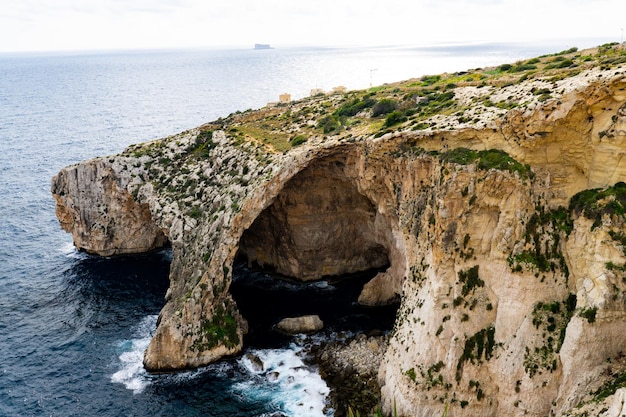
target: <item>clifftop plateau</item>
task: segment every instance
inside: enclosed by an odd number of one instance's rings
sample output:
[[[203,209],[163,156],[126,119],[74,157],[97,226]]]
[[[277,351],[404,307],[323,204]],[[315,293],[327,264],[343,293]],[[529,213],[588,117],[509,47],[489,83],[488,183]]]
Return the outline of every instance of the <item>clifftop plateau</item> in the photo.
[[[374,269],[382,271],[364,286],[358,302],[372,306],[401,302],[379,373],[384,412],[390,413],[395,405],[400,416],[416,415],[483,416],[521,415],[542,416],[588,415],[617,416],[626,412],[626,183],[626,48],[610,43],[587,51],[570,50],[498,67],[425,77],[344,94],[319,95],[279,106],[235,114],[164,139],[130,146],[119,155],[97,158],[64,168],[51,181],[58,219],[79,250],[106,256],[143,252],[171,244],[173,253],[169,288],[155,334],[145,354],[144,365],[153,372],[199,367],[242,351],[247,324],[229,292],[235,256],[301,281]]]

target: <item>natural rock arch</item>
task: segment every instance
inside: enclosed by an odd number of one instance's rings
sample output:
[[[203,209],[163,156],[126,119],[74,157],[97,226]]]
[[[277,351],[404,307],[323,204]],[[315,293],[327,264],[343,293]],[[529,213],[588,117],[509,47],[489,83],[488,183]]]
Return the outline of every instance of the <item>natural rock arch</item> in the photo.
[[[361,193],[353,175],[354,162],[346,153],[342,152],[314,160],[287,182],[269,206],[265,208],[242,234],[239,245],[239,252],[246,257],[249,263],[272,269],[279,274],[305,281],[316,280],[324,277],[348,274],[374,269],[387,269],[390,265],[391,226],[372,200]],[[395,294],[386,297],[376,293],[376,301],[361,300],[366,304],[383,304],[392,300]]]

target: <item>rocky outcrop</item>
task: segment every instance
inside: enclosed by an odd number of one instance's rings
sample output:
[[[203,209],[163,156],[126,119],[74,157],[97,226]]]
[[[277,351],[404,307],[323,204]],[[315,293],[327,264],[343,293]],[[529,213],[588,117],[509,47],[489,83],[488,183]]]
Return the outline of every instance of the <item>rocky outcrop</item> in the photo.
[[[362,334],[355,337],[315,346],[311,349],[315,362],[319,367],[321,375],[330,387],[330,400],[336,416],[343,416],[348,415],[348,409],[360,415],[375,415],[379,409],[380,399],[380,387],[378,383],[378,369],[385,353],[388,340],[386,336],[366,336]]]
[[[365,286],[358,301],[369,306],[400,300],[398,316],[379,371],[383,411],[389,414],[395,405],[399,415],[440,416],[448,408],[448,416],[575,415],[578,404],[592,410],[599,403],[608,410],[620,409],[624,369],[616,367],[626,343],[625,254],[626,168],[626,67],[605,64],[551,78],[534,75],[490,85],[441,85],[438,90],[415,90],[416,81],[401,91],[404,111],[384,120],[364,116],[368,96],[353,98],[312,98],[266,117],[255,113],[239,115],[158,141],[131,147],[119,156],[99,158],[63,169],[52,181],[58,216],[64,229],[72,232],[77,248],[105,255],[147,250],[170,242],[173,253],[169,288],[156,332],[144,358],[146,369],[160,371],[197,367],[241,351],[246,322],[229,293],[234,258],[240,253],[255,263],[303,281],[379,267],[382,271]],[[262,140],[295,133],[311,128],[305,144],[278,152]],[[430,105],[450,103],[452,95],[460,110],[429,116]],[[310,118],[314,108],[336,109],[317,123]],[[271,126],[278,120],[287,120],[282,132]],[[257,133],[261,127],[272,131],[263,137]],[[391,87],[385,94],[400,96]]]
[[[87,252],[105,256],[134,253],[141,253],[162,247],[168,243],[166,232],[154,223],[148,204],[137,203],[127,189],[129,178],[118,175],[119,167],[110,161],[100,159],[88,164],[80,164],[59,173],[53,183],[52,193],[56,201],[56,214],[63,229],[71,233],[76,247]]]

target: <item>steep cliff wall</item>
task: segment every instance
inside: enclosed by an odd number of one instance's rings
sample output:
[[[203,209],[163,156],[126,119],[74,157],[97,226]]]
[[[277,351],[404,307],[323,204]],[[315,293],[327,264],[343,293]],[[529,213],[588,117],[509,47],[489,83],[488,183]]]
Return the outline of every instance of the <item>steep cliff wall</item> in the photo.
[[[515,82],[483,84],[473,78],[464,85],[445,84],[433,90],[429,80],[386,88],[380,101],[397,100],[397,110],[385,119],[371,117],[372,95],[316,97],[270,112],[240,114],[160,141],[132,146],[120,155],[96,159],[63,169],[52,181],[58,216],[64,229],[72,232],[77,248],[104,255],[149,250],[169,242],[173,250],[170,285],[156,331],[143,361],[149,370],[160,371],[201,366],[241,350],[246,323],[229,293],[233,260],[237,254],[303,281],[377,267],[385,270],[364,286],[359,302],[376,306],[400,299],[400,310],[380,372],[384,410],[389,413],[395,404],[400,415],[440,415],[448,407],[450,416],[565,415],[583,410],[619,409],[626,328],[625,222],[626,180],[626,67],[618,64],[580,68],[566,76],[526,74]]]

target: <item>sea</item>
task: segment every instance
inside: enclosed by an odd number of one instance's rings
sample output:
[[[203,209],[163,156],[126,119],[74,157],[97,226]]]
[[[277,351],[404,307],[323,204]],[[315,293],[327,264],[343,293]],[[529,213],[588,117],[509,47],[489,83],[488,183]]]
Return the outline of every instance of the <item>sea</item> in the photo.
[[[261,316],[269,304],[283,306],[273,317],[265,317],[247,340],[245,354],[194,371],[166,374],[148,374],[142,367],[143,353],[155,329],[158,314],[164,303],[171,253],[167,250],[142,255],[104,258],[75,251],[70,235],[62,231],[57,221],[50,186],[51,179],[62,167],[93,157],[118,153],[129,145],[171,135],[233,113],[277,101],[280,94],[289,93],[294,100],[308,96],[312,89],[330,90],[340,85],[355,90],[426,75],[507,63],[576,46],[587,47],[602,44],[602,40],[562,41],[519,44],[483,43],[337,48],[290,47],[264,50],[249,48],[229,49],[22,53],[0,54],[0,416],[294,416],[313,417],[334,415],[328,403],[329,388],[307,357],[307,347],[327,339],[338,339],[377,327],[383,331],[393,324],[393,310],[365,311],[354,305],[361,277],[299,285],[238,265],[232,289],[243,312],[251,317]],[[271,335],[271,322],[281,314],[295,314],[317,312],[329,325],[321,335],[286,338]],[[256,357],[264,363],[262,370],[250,359]],[[273,300],[266,305],[255,305],[259,299]],[[336,311],[337,302],[345,306],[345,311]]]

